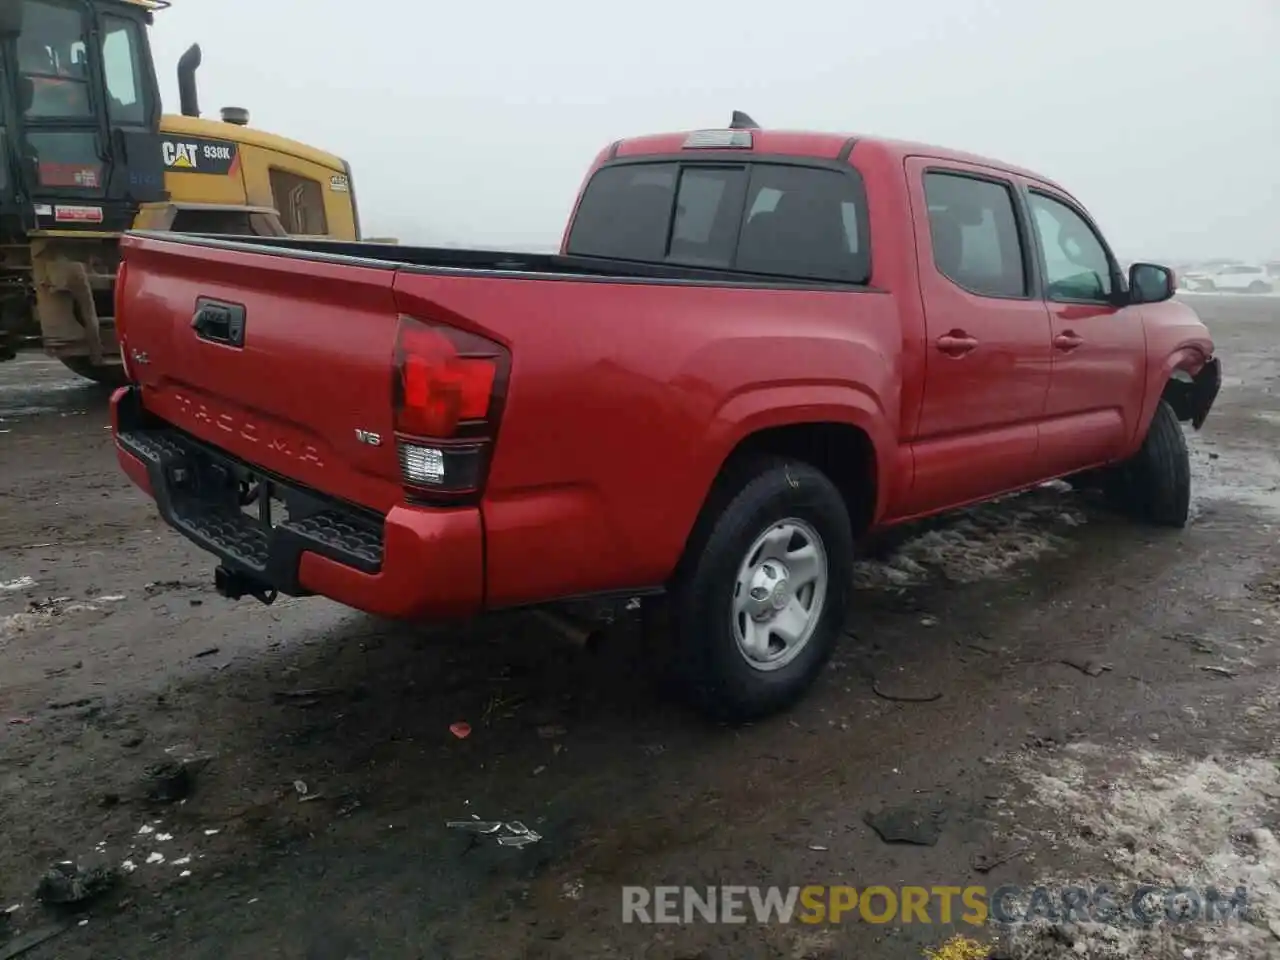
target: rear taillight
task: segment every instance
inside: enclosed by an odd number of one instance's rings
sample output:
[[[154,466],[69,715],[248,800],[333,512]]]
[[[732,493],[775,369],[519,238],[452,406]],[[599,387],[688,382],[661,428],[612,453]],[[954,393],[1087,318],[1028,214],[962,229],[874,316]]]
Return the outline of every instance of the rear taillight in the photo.
[[[478,492],[485,478],[503,402],[511,356],[503,346],[478,335],[447,326],[426,323],[407,317],[399,318],[392,399],[399,461],[403,483],[411,493],[455,496]]]
[[[137,381],[130,363],[124,318],[123,303],[123,295],[127,272],[127,264],[122,259],[116,271],[115,285],[113,297],[113,322],[121,360],[125,374],[129,381]]]

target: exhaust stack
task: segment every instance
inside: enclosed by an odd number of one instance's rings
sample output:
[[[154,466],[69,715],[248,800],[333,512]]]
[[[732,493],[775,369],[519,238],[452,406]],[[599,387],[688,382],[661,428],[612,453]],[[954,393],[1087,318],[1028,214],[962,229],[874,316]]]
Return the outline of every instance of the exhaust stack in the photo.
[[[177,69],[181,115],[192,117],[200,117],[196,79],[195,74],[202,62],[202,53],[199,44],[193,44],[179,59]]]

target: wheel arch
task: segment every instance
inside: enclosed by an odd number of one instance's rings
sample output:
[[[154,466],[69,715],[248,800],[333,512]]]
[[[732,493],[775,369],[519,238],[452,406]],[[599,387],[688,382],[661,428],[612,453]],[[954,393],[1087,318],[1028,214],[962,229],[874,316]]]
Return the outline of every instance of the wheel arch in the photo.
[[[1216,362],[1197,345],[1190,344],[1179,347],[1166,355],[1159,364],[1153,364],[1148,374],[1148,387],[1145,394],[1142,416],[1132,441],[1135,450],[1149,430],[1160,399],[1168,402],[1181,422],[1192,422],[1199,426],[1198,420],[1202,421],[1199,408],[1199,401],[1202,389],[1200,381],[1201,375],[1212,365],[1216,373]],[[1208,400],[1210,405],[1216,393],[1216,386]]]
[[[869,394],[844,386],[834,386],[817,394],[804,388],[777,388],[738,396],[721,412],[741,415],[720,418],[729,425],[713,448],[717,451],[696,515],[686,538],[686,546],[694,540],[699,521],[714,515],[727,496],[731,496],[744,470],[754,461],[769,457],[791,458],[811,465],[832,479],[844,499],[856,537],[872,527],[881,515],[890,486],[889,469],[892,433],[877,401]],[[780,402],[790,392],[790,402]]]

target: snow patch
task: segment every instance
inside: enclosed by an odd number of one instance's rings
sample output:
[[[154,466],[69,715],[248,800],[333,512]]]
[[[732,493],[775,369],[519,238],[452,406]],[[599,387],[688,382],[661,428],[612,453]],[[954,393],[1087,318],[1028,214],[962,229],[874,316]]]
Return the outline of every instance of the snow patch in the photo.
[[[1266,451],[1225,450],[1220,454],[1212,453],[1201,444],[1190,444],[1191,494],[1190,516],[1193,521],[1204,513],[1206,505],[1219,501],[1235,502],[1260,508],[1269,513],[1280,514],[1280,459],[1275,453]]]
[[[1004,498],[958,512],[954,521],[904,541],[885,558],[855,563],[855,583],[861,588],[901,588],[921,585],[939,577],[959,584],[1009,577],[1017,567],[1063,548],[1068,541],[1060,534],[1086,522],[1085,514],[1069,500],[1069,485],[1055,482],[1023,495]]]
[[[1022,765],[1016,774],[1030,788],[1031,804],[1049,810],[1060,824],[1070,822],[1075,828],[1049,838],[1090,858],[1102,855],[1110,873],[1097,877],[1065,877],[1041,881],[1047,884],[1095,886],[1106,882],[1121,890],[1143,884],[1219,889],[1228,898],[1239,886],[1248,890],[1245,919],[1161,923],[1148,927],[1090,924],[1058,924],[1039,920],[1012,933],[1013,956],[1021,960],[1140,958],[1144,960],[1191,957],[1201,960],[1249,960],[1276,955],[1277,943],[1269,924],[1280,919],[1280,844],[1273,830],[1280,807],[1280,768],[1274,760],[1260,757],[1194,759],[1144,751],[1118,759],[1113,751],[1085,744],[1071,746],[1055,757]]]
[[[35,580],[29,576],[24,576],[13,580],[7,581],[0,581],[0,592],[15,592],[27,590],[37,585]]]
[[[59,597],[41,601],[33,601],[27,611],[0,617],[0,642],[12,636],[51,625],[58,617],[68,614],[100,611],[100,607],[92,603],[76,602],[68,597]]]

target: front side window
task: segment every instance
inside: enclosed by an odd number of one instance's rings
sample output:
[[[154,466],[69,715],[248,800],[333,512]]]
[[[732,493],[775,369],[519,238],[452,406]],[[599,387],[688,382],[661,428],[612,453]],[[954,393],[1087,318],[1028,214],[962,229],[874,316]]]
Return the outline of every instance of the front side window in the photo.
[[[23,27],[18,42],[19,97],[20,108],[25,115],[37,118],[78,118],[91,116],[87,51],[84,42],[84,25],[81,15],[75,8],[41,0],[25,0]]]
[[[125,125],[144,125],[148,119],[143,92],[142,71],[138,26],[135,22],[107,15],[103,18],[102,55],[109,113],[113,123]]]
[[[1047,299],[1054,301],[1108,301],[1113,291],[1111,261],[1100,239],[1085,219],[1068,205],[1035,191],[1029,195],[1032,219],[1040,241],[1045,277]]]
[[[944,173],[926,173],[924,182],[933,257],[937,270],[957,285],[980,296],[1015,298],[1026,296],[1028,287],[1023,253],[1010,185],[960,174]]]

